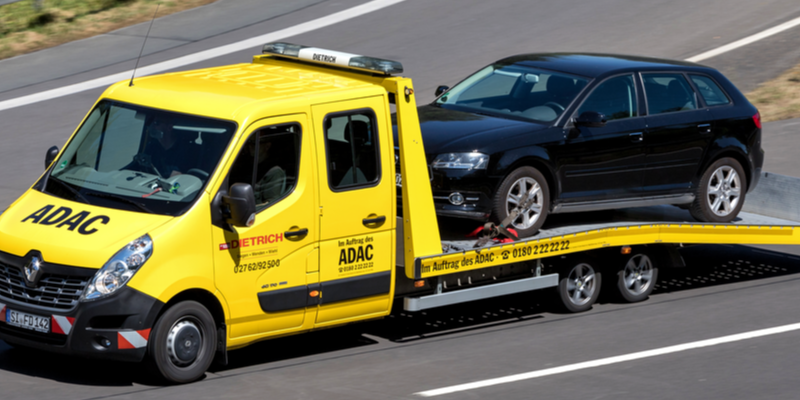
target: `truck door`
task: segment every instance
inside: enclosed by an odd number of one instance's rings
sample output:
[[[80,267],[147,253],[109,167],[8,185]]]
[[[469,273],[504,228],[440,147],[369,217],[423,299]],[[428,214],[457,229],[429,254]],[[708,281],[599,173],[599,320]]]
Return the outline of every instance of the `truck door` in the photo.
[[[395,200],[394,192],[395,184],[392,168],[393,153],[389,139],[390,131],[384,132],[388,124],[384,97],[377,97],[320,105],[312,107],[314,121],[319,177],[320,221],[320,272],[321,300],[316,322],[318,326],[352,319],[384,315],[389,311],[393,285]]]
[[[215,243],[215,280],[229,307],[231,339],[301,328],[306,320],[312,324],[316,310],[316,298],[309,299],[309,292],[313,292],[318,281],[317,264],[319,255],[315,247],[318,239],[318,227],[312,151],[313,143],[308,132],[305,115],[293,115],[259,121],[253,125],[237,146],[236,156],[220,189],[226,191],[233,183],[242,182],[253,185],[257,206],[256,224],[248,228],[234,228],[230,230],[214,225],[213,232]]]

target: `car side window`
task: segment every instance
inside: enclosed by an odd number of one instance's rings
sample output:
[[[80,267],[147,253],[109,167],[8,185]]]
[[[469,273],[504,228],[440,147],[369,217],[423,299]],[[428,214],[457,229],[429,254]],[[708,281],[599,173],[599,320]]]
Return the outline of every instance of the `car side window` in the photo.
[[[692,81],[699,91],[705,102],[708,106],[713,106],[730,104],[730,100],[723,90],[718,86],[716,82],[709,77],[700,75],[689,75]]]
[[[325,142],[328,161],[327,167],[329,186],[334,190],[345,190],[375,185],[379,180],[380,176],[378,140],[374,113],[370,110],[362,110],[343,114],[336,114],[328,116],[325,121]]]
[[[601,113],[605,115],[607,121],[629,118],[638,116],[636,93],[633,76],[631,75],[623,75],[610,78],[603,82],[594,89],[578,110],[577,115],[587,111],[592,111]]]
[[[697,101],[695,93],[685,78],[683,74],[677,73],[646,73],[642,74],[646,99],[648,107],[648,111],[650,115],[697,109]]]
[[[258,211],[265,209],[290,193],[296,185],[298,175],[300,156],[301,128],[299,124],[291,123],[262,128],[250,135],[231,168],[229,176],[229,185],[236,183],[248,183],[253,187]]]

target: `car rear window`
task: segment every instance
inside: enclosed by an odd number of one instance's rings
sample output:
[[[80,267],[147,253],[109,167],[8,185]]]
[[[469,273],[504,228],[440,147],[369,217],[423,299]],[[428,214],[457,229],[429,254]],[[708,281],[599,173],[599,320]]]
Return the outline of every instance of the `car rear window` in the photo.
[[[713,106],[730,104],[730,99],[722,89],[710,77],[699,75],[690,75],[691,79],[699,91],[705,102],[708,106]]]
[[[649,73],[643,75],[648,111],[651,115],[697,109],[697,102],[695,93],[683,75],[679,73]]]

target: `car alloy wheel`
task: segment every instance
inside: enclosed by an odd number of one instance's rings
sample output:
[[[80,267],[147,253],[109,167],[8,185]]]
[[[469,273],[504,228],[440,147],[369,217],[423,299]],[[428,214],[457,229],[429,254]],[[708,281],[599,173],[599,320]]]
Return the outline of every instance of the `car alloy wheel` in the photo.
[[[529,166],[524,166],[516,169],[505,177],[494,196],[493,214],[496,222],[503,222],[517,207],[521,208],[518,216],[511,222],[507,223],[507,227],[515,229],[519,237],[528,237],[536,234],[544,222],[549,210],[549,191],[546,179],[537,169]]]
[[[646,299],[652,292],[656,283],[658,274],[658,270],[650,257],[647,254],[639,253],[628,258],[624,266],[619,272],[617,287],[622,298],[627,302],[638,302]]]
[[[511,213],[524,199],[526,192],[528,195],[528,202],[530,205],[522,210],[521,214],[512,222],[512,227],[522,230],[528,229],[535,225],[542,214],[543,204],[543,197],[541,187],[532,177],[523,177],[514,182],[506,198],[507,213]]]
[[[567,267],[561,270],[558,288],[558,293],[562,304],[563,310],[574,313],[589,310],[596,301],[599,296],[602,284],[600,272],[596,270],[588,260],[581,260],[570,263],[571,267]]]
[[[741,182],[738,173],[730,166],[725,165],[716,169],[708,183],[708,187],[706,191],[706,200],[711,211],[716,215],[722,217],[726,217],[736,209],[741,197]]]

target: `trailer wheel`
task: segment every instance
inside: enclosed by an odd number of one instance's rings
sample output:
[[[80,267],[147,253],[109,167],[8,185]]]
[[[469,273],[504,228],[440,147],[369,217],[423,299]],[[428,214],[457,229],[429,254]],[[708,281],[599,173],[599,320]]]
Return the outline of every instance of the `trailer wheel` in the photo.
[[[574,313],[581,312],[589,310],[596,301],[599,296],[602,282],[600,273],[587,260],[582,260],[574,262],[570,268],[564,268],[564,273],[559,281],[558,290],[559,295],[563,307],[566,311]]]
[[[158,371],[163,378],[172,383],[186,383],[194,381],[202,377],[213,360],[217,341],[215,324],[212,315],[203,305],[194,301],[185,301],[176,304],[167,310],[158,320],[155,325],[152,339],[149,344],[149,354]]]
[[[642,301],[648,298],[652,292],[657,281],[658,273],[658,269],[655,263],[647,254],[641,253],[637,253],[628,258],[623,268],[618,272],[617,287],[619,294],[624,301],[632,303]]]
[[[515,229],[520,237],[526,237],[534,235],[543,224],[549,211],[549,190],[546,179],[536,168],[524,166],[513,171],[504,179],[495,195],[494,200],[493,212],[496,219],[501,222],[517,207],[526,193],[533,197],[531,202],[509,226]]]
[[[721,158],[710,165],[701,178],[696,198],[690,208],[691,215],[700,222],[706,222],[719,223],[732,221],[738,214],[744,203],[747,185],[746,176],[739,162],[732,158]]]

